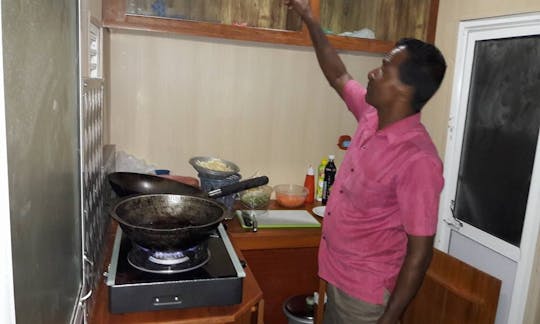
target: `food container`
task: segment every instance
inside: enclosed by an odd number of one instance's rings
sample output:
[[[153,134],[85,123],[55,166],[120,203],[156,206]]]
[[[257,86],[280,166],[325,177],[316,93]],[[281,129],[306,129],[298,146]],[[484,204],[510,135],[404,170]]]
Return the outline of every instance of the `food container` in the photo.
[[[213,157],[196,156],[190,159],[189,162],[198,172],[201,176],[208,178],[217,178],[222,179],[238,173],[240,171],[239,167],[235,164],[233,162]]]
[[[266,209],[268,206],[273,188],[267,185],[262,186],[246,190],[239,193],[240,200],[245,207],[252,209]]]
[[[278,203],[280,205],[287,208],[294,208],[302,206],[304,204],[306,197],[308,193],[308,189],[302,186],[294,184],[282,184],[274,186],[274,190],[276,194],[276,200]]]

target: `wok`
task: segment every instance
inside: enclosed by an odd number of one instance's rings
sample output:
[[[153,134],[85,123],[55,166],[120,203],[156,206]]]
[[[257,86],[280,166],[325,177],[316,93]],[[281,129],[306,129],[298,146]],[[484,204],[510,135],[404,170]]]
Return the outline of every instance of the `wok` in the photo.
[[[210,199],[192,196],[168,194],[154,194],[150,195],[140,195],[127,198],[116,204],[109,214],[117,221],[126,235],[134,242],[144,248],[156,251],[168,251],[183,250],[194,246],[206,240],[223,219],[225,208],[222,204]]]
[[[269,179],[265,176],[250,179],[210,191],[206,193],[197,188],[164,178],[143,174],[121,172],[109,174],[109,181],[119,196],[127,194],[137,194],[134,196],[126,198],[115,205],[110,212],[111,217],[117,221],[126,235],[138,245],[151,250],[162,251],[181,250],[189,248],[206,240],[223,219],[226,210],[224,205],[207,197],[216,198],[266,184]],[[177,194],[183,192],[187,194]]]
[[[249,179],[213,190],[207,193],[195,187],[173,180],[157,176],[146,174],[127,172],[115,172],[108,175],[108,180],[116,194],[121,197],[137,194],[175,194],[214,198],[218,198],[242,191],[247,189],[264,185],[268,183],[268,178],[265,176]]]

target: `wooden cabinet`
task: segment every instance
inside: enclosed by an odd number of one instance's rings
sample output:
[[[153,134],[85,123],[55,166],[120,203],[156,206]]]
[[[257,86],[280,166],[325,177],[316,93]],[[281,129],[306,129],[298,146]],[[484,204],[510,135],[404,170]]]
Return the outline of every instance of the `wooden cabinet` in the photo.
[[[236,218],[227,222],[227,228],[229,236],[235,247],[240,250],[262,291],[264,302],[264,323],[283,324],[287,323],[287,319],[282,309],[283,302],[288,298],[296,295],[313,293],[318,290],[319,280],[317,273],[318,268],[317,261],[318,248],[322,228],[261,229],[257,232],[249,232],[243,229]],[[281,209],[273,200],[269,208],[273,209]],[[310,210],[316,205],[306,204],[305,209]],[[322,218],[317,218],[320,222]]]
[[[311,46],[309,36],[298,15],[281,4],[282,0],[105,0],[103,4],[104,27],[174,33],[241,40],[304,46]],[[434,41],[438,4],[439,0],[311,0],[313,11],[320,19],[322,28],[328,33],[331,42],[337,49],[382,53],[391,49],[396,40],[402,37],[415,37],[430,42]]]

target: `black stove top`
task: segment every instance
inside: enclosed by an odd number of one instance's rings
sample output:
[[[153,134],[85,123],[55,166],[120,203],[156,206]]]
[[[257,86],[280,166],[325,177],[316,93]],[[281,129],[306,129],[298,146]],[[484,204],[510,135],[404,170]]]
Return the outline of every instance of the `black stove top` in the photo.
[[[242,282],[245,274],[225,232],[221,224],[215,235],[211,235],[207,242],[209,258],[203,265],[192,270],[176,273],[155,273],[136,269],[128,260],[128,255],[133,249],[132,242],[123,235],[121,229],[118,228],[108,273],[107,285],[109,286],[110,305],[110,312],[115,313],[210,306],[222,306],[240,303],[242,298]]]

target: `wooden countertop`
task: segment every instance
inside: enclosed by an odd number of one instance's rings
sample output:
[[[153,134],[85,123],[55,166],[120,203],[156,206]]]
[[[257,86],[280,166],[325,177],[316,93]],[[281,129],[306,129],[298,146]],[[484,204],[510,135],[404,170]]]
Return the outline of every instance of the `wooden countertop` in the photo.
[[[318,247],[321,234],[321,228],[306,228],[260,229],[256,232],[249,231],[242,228],[238,219],[236,217],[225,222],[229,236],[234,243],[235,247],[243,251],[248,250],[270,249],[291,248]],[[312,213],[313,207],[320,206],[320,203],[305,204],[305,205],[298,209],[306,209],[310,214],[322,224],[322,218]],[[281,207],[272,199],[268,209],[286,209]],[[237,206],[239,210],[242,207]]]
[[[177,324],[198,323],[234,323],[241,317],[249,316],[256,308],[262,306],[262,292],[254,276],[249,267],[245,267],[246,276],[243,281],[243,294],[241,304],[229,306],[209,307],[204,307],[185,309],[142,312],[119,314],[113,314],[108,311],[109,299],[108,288],[102,279],[98,286],[97,291],[92,300],[94,304],[92,311],[89,316],[89,323],[104,324],[112,323],[117,324],[158,323],[173,323]],[[111,254],[116,224],[112,223],[110,232],[108,246],[106,253],[105,268],[108,266]],[[238,257],[243,261],[243,256],[238,248],[239,247],[235,247]]]

